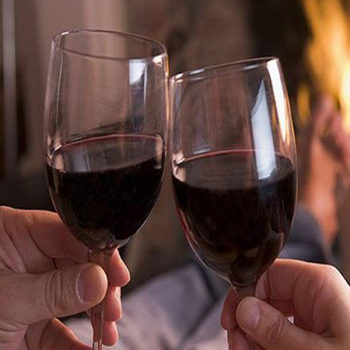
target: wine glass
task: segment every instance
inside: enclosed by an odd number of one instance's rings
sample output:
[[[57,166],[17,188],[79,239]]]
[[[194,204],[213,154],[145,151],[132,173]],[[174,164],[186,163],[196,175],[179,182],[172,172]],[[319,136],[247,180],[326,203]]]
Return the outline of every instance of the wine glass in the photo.
[[[174,193],[179,216],[187,239],[192,249],[201,261],[236,288],[239,298],[255,294],[255,286],[260,276],[277,257],[289,235],[296,204],[296,148],[288,97],[280,64],[276,57],[253,59],[220,65],[183,73],[172,77],[170,86],[172,110],[171,132],[172,174]]]
[[[149,215],[158,195],[162,181],[167,138],[168,102],[168,59],[165,47],[152,39],[125,33],[94,30],[79,30],[63,33],[55,37],[52,42],[45,106],[44,131],[44,155],[48,185],[53,204],[64,223],[76,238],[89,248],[89,259],[108,270],[112,252],[126,243],[141,227]],[[91,318],[94,331],[93,349],[102,349],[103,302],[92,310]]]

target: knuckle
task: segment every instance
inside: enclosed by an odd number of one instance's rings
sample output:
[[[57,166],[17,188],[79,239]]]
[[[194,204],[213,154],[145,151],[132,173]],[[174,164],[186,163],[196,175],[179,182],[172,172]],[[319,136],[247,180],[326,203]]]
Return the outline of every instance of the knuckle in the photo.
[[[10,222],[11,224],[11,219],[10,219],[13,209],[10,208],[5,206],[0,206],[0,221],[1,227],[4,231],[8,231],[8,226]]]
[[[116,317],[116,321],[118,321],[122,318],[122,314],[123,314],[121,305],[119,305],[117,309]]]
[[[336,267],[329,265],[325,265],[321,267],[321,274],[323,282],[332,285],[336,282],[334,281],[339,281],[339,279],[342,279],[342,276],[338,269]]]
[[[65,294],[63,279],[63,274],[60,270],[55,270],[50,272],[45,282],[44,291],[44,304],[49,314],[53,316],[63,315],[67,306],[67,298]]]
[[[37,221],[37,218],[35,214],[31,211],[27,211],[23,221],[24,222],[20,222],[22,226],[21,229],[27,231],[25,232],[29,235],[27,236],[32,236],[33,228],[35,225]]]
[[[29,229],[34,226],[34,225],[36,221],[36,217],[35,216],[32,212],[28,211],[26,214],[26,224],[28,228]]]
[[[283,335],[286,320],[284,319],[282,315],[279,315],[278,317],[274,319],[270,322],[266,331],[267,339],[269,344],[272,345],[278,345],[280,342]]]
[[[335,277],[339,277],[340,275],[340,274],[339,270],[335,267],[331,265],[326,265],[325,268],[325,272],[331,276]]]
[[[4,215],[6,216],[11,209],[9,207],[2,205],[0,207],[0,217],[3,217]]]

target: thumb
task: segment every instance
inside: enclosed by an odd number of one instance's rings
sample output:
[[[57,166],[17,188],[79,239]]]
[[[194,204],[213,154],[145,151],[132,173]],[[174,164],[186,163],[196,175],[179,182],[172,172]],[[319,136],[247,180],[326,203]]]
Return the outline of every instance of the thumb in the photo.
[[[106,275],[102,268],[93,264],[84,264],[82,265],[76,265],[66,269],[62,270],[57,269],[40,275],[28,274],[24,274],[2,273],[0,280],[0,289],[2,292],[0,298],[0,305],[2,305],[2,319],[10,324],[14,324],[29,325],[41,320],[48,319],[57,316],[66,316],[87,310],[98,303],[103,300],[107,290],[108,284]]]
[[[290,350],[298,350],[323,349],[324,341],[320,336],[303,330],[294,325],[281,313],[266,303],[253,297],[246,297],[238,306],[236,312],[236,316],[239,327],[252,339],[266,350],[275,350],[279,349]]]

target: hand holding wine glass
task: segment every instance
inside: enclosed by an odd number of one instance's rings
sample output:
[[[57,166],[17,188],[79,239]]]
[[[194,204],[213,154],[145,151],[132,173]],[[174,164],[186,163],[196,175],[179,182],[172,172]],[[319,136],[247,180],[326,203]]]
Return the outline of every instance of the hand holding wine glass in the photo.
[[[0,207],[0,239],[1,243],[0,258],[0,303],[1,307],[0,320],[0,349],[45,349],[56,350],[67,349],[88,350],[87,346],[82,344],[59,318],[85,311],[103,299],[107,292],[106,308],[110,311],[105,315],[104,330],[104,343],[111,345],[116,341],[117,334],[114,325],[115,321],[120,318],[121,310],[120,298],[116,298],[116,292],[120,286],[125,285],[129,279],[129,272],[116,251],[111,260],[111,270],[108,276],[109,289],[106,276],[101,268],[93,264],[88,264],[87,248],[75,239],[73,235],[66,229],[56,213],[34,210],[21,210],[4,207]]]
[[[239,326],[265,350],[307,350],[312,349],[339,350],[348,349],[350,345],[350,336],[348,331],[350,324],[350,315],[349,286],[341,274],[332,266],[308,263],[295,260],[278,259],[268,270],[258,282],[256,295],[259,299],[248,297],[240,303],[232,289],[225,300],[222,316],[222,325],[228,332],[229,349],[242,350],[247,348],[246,339]],[[294,321],[293,325],[285,316],[294,316]]]
[[[150,214],[160,189],[163,173],[167,133],[167,87],[168,67],[166,50],[162,45],[152,40],[134,35],[114,32],[84,30],[64,33],[53,39],[46,97],[44,136],[46,171],[50,194],[55,208],[65,224],[75,237],[89,248],[90,261],[101,265],[108,274],[112,252],[126,243],[140,228]],[[104,306],[103,302],[92,310],[92,322],[94,330],[93,349],[102,349]]]
[[[172,155],[172,176],[177,207],[187,240],[196,254],[204,264],[233,285],[241,298],[255,293],[255,286],[260,276],[277,257],[288,237],[295,209],[296,195],[296,151],[288,98],[279,62],[277,58],[262,58],[207,68],[177,75],[171,79],[172,107],[173,116],[171,137]]]

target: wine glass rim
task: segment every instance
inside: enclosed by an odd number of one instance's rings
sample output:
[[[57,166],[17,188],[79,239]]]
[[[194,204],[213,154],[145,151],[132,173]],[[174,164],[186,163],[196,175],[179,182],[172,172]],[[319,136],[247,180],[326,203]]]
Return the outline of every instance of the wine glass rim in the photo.
[[[167,56],[167,52],[166,48],[163,44],[158,41],[148,37],[141,35],[127,32],[119,31],[106,30],[96,29],[75,29],[63,31],[55,35],[51,40],[52,43],[63,52],[88,58],[100,59],[104,60],[117,61],[143,61],[152,61],[160,57]],[[89,34],[106,34],[115,35],[122,38],[130,38],[136,41],[145,42],[155,46],[159,50],[159,54],[146,56],[142,57],[121,57],[115,56],[90,54],[69,48],[64,47],[60,41],[60,39],[64,37],[82,33]]]
[[[271,62],[279,63],[279,58],[276,56],[266,56],[262,57],[257,57],[228,62],[216,65],[212,65],[205,67],[193,70],[186,71],[175,75],[170,78],[173,83],[180,83],[184,80],[188,81],[192,81],[203,80],[208,78],[212,75],[207,74],[217,70],[223,70],[227,68],[233,68],[233,71],[246,71],[258,68],[265,66]]]

